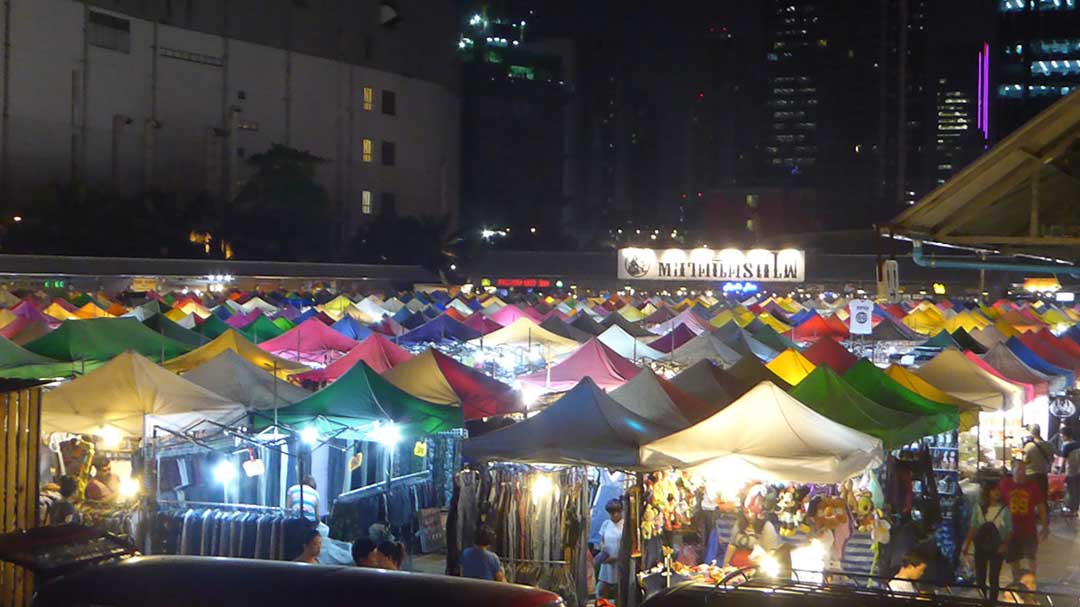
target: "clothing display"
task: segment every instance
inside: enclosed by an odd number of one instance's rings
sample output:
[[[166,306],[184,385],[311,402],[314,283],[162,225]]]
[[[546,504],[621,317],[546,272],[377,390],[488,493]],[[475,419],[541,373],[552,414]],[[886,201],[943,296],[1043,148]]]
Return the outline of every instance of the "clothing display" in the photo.
[[[289,516],[282,512],[231,510],[203,508],[179,508],[165,507],[156,513],[151,531],[151,553],[202,556],[213,556],[278,560],[288,560],[295,556],[289,554],[289,546],[295,544],[294,550],[298,550],[299,544],[287,540],[297,535],[297,529],[311,524],[297,517]]]
[[[429,477],[392,482],[388,492],[384,484],[374,486],[360,494],[355,492],[343,494],[334,502],[328,521],[331,536],[349,541],[368,536],[371,525],[378,523],[387,525],[395,536],[413,541],[419,528],[418,512],[422,509],[436,506],[436,496],[432,481]]]

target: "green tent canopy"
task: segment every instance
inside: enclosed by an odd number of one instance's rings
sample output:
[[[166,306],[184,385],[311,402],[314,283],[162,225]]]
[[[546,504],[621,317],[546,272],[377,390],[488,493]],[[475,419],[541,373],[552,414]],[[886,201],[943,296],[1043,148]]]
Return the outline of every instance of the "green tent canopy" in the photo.
[[[132,317],[64,321],[60,327],[48,334],[26,345],[26,350],[58,360],[67,361],[105,362],[125,351],[132,350],[156,362],[173,358],[190,350],[189,346],[173,339],[159,335]]]
[[[910,390],[894,380],[868,360],[863,359],[846,372],[843,378],[848,384],[865,396],[891,409],[932,419],[935,434],[955,429],[959,426],[960,409],[954,405],[936,402]]]
[[[864,396],[825,365],[820,365],[790,391],[791,395],[817,412],[832,420],[880,439],[887,450],[897,448],[926,436],[938,433],[931,419],[898,411],[884,406]]]
[[[392,421],[402,427],[402,433],[407,436],[431,434],[464,427],[462,408],[435,404],[416,397],[398,388],[383,378],[364,362],[360,361],[347,372],[328,386],[301,401],[278,410],[277,418],[279,423],[296,428],[315,427],[323,436],[334,435],[338,438],[364,440],[376,421]],[[255,429],[267,428],[271,423],[268,413],[256,417]]]
[[[205,319],[197,328],[197,332],[211,340],[216,338],[233,328],[215,315],[211,315]]]
[[[287,331],[278,326],[264,315],[259,314],[256,320],[239,329],[240,333],[253,342],[257,344],[279,336]]]
[[[752,332],[752,336],[769,347],[779,352],[789,349],[799,350],[798,346],[791,340],[777,332],[773,327],[761,321],[760,328]]]
[[[20,379],[44,379],[74,376],[77,367],[70,362],[61,362],[32,352],[3,337],[0,337],[0,377]]]
[[[92,303],[103,311],[108,309],[108,306],[103,304],[87,293],[83,293],[68,300],[71,304],[77,308],[80,308],[84,306],[88,303]]]
[[[952,336],[948,331],[941,330],[934,336],[922,344],[920,344],[922,347],[937,348],[945,349],[951,347],[963,350],[956,340]]]
[[[161,314],[157,314],[142,321],[144,325],[156,333],[183,343],[194,348],[208,343],[210,339],[192,330],[186,328],[173,321]]]
[[[286,332],[291,329],[295,327],[294,323],[288,319],[283,317],[279,317],[272,321],[274,325]]]

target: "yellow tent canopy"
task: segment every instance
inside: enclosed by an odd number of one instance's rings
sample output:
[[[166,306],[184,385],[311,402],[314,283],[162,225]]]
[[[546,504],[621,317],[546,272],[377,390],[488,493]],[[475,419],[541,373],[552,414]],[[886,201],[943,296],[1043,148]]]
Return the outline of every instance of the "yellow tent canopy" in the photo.
[[[724,310],[713,317],[708,323],[714,327],[721,327],[729,322],[733,322],[735,319],[733,313],[729,310]]]
[[[925,309],[916,309],[902,319],[903,324],[915,331],[922,334],[929,335],[935,334],[942,329],[945,321],[944,317],[939,313],[932,313]]]
[[[437,404],[455,406],[460,405],[461,399],[449,384],[439,367],[431,350],[429,349],[411,359],[400,364],[384,373],[383,377],[396,387],[418,398]]]
[[[580,347],[579,343],[571,339],[563,337],[547,330],[525,317],[521,317],[506,327],[497,330],[471,342],[475,344],[483,343],[484,347],[503,345],[525,347],[543,345],[548,358],[555,358],[575,351]]]
[[[16,319],[18,317],[11,310],[7,309],[0,309],[0,328],[6,326]]]
[[[168,311],[164,314],[166,318],[174,322],[179,322],[185,318],[190,314],[181,309],[177,308],[173,308]]]
[[[247,361],[271,373],[282,379],[286,379],[291,375],[310,370],[309,366],[273,355],[263,350],[231,328],[208,343],[188,353],[167,361],[163,366],[170,371],[182,374],[212,359],[226,350],[234,351]]]
[[[353,302],[346,296],[342,294],[318,307],[321,310],[328,313],[331,312],[337,312],[339,316],[352,306]]]
[[[791,331],[792,327],[782,322],[770,313],[763,313],[758,315],[758,319],[779,333],[783,333]]]
[[[884,371],[891,379],[907,389],[935,402],[957,406],[960,410],[959,429],[963,432],[978,424],[978,416],[979,408],[976,404],[956,398],[934,386],[901,366],[893,364]]]
[[[789,348],[765,365],[772,371],[786,382],[794,386],[799,383],[817,367],[798,351]]]
[[[56,302],[54,301],[42,311],[43,313],[58,320],[65,320],[78,319],[79,317],[74,313],[68,310]]]
[[[187,314],[193,313],[203,319],[208,318],[212,313],[207,307],[193,300],[188,300],[173,310],[178,310],[182,312],[181,318]]]
[[[108,318],[112,318],[113,316],[92,302],[88,302],[74,312],[75,317],[81,319]]]
[[[626,319],[632,322],[636,322],[645,318],[645,315],[639,310],[631,305],[627,304],[616,311]]]

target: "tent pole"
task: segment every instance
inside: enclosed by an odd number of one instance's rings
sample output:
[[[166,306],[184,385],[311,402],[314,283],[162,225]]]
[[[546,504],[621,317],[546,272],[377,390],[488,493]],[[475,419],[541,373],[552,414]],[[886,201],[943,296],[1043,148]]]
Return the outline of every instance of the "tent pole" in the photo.
[[[277,373],[277,365],[276,358],[273,362],[274,379],[273,386],[273,412],[275,429],[273,430],[276,436],[278,429],[278,409],[277,386],[277,382],[278,378]]]

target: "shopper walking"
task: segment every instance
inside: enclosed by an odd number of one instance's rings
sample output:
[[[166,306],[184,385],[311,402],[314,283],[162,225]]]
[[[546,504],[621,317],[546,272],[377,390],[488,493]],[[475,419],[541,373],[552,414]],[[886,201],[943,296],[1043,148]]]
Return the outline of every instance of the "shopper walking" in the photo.
[[[981,492],[979,505],[973,510],[967,537],[964,543],[963,554],[969,554],[974,547],[975,581],[989,601],[996,602],[1000,586],[1000,573],[1003,565],[1006,549],[1012,539],[1012,521],[1010,509],[1003,501],[1000,487],[992,485],[983,485]]]
[[[1027,478],[1025,462],[1018,460],[1014,463],[1013,475],[1003,478],[999,484],[1003,502],[1009,507],[1012,520],[1013,532],[1012,538],[1007,544],[1005,561],[1010,564],[1014,579],[1018,579],[1021,571],[1025,569],[1035,570],[1039,539],[1045,539],[1049,533],[1049,523],[1042,490],[1037,482]],[[1029,567],[1023,567],[1021,561],[1028,561]],[[1039,523],[1043,526],[1040,534],[1038,527]]]
[[[1038,485],[1042,493],[1042,505],[1046,507],[1048,496],[1048,476],[1055,452],[1055,448],[1042,438],[1040,425],[1032,424],[1026,427],[1029,434],[1025,441],[1024,450],[1024,461],[1027,477]]]

